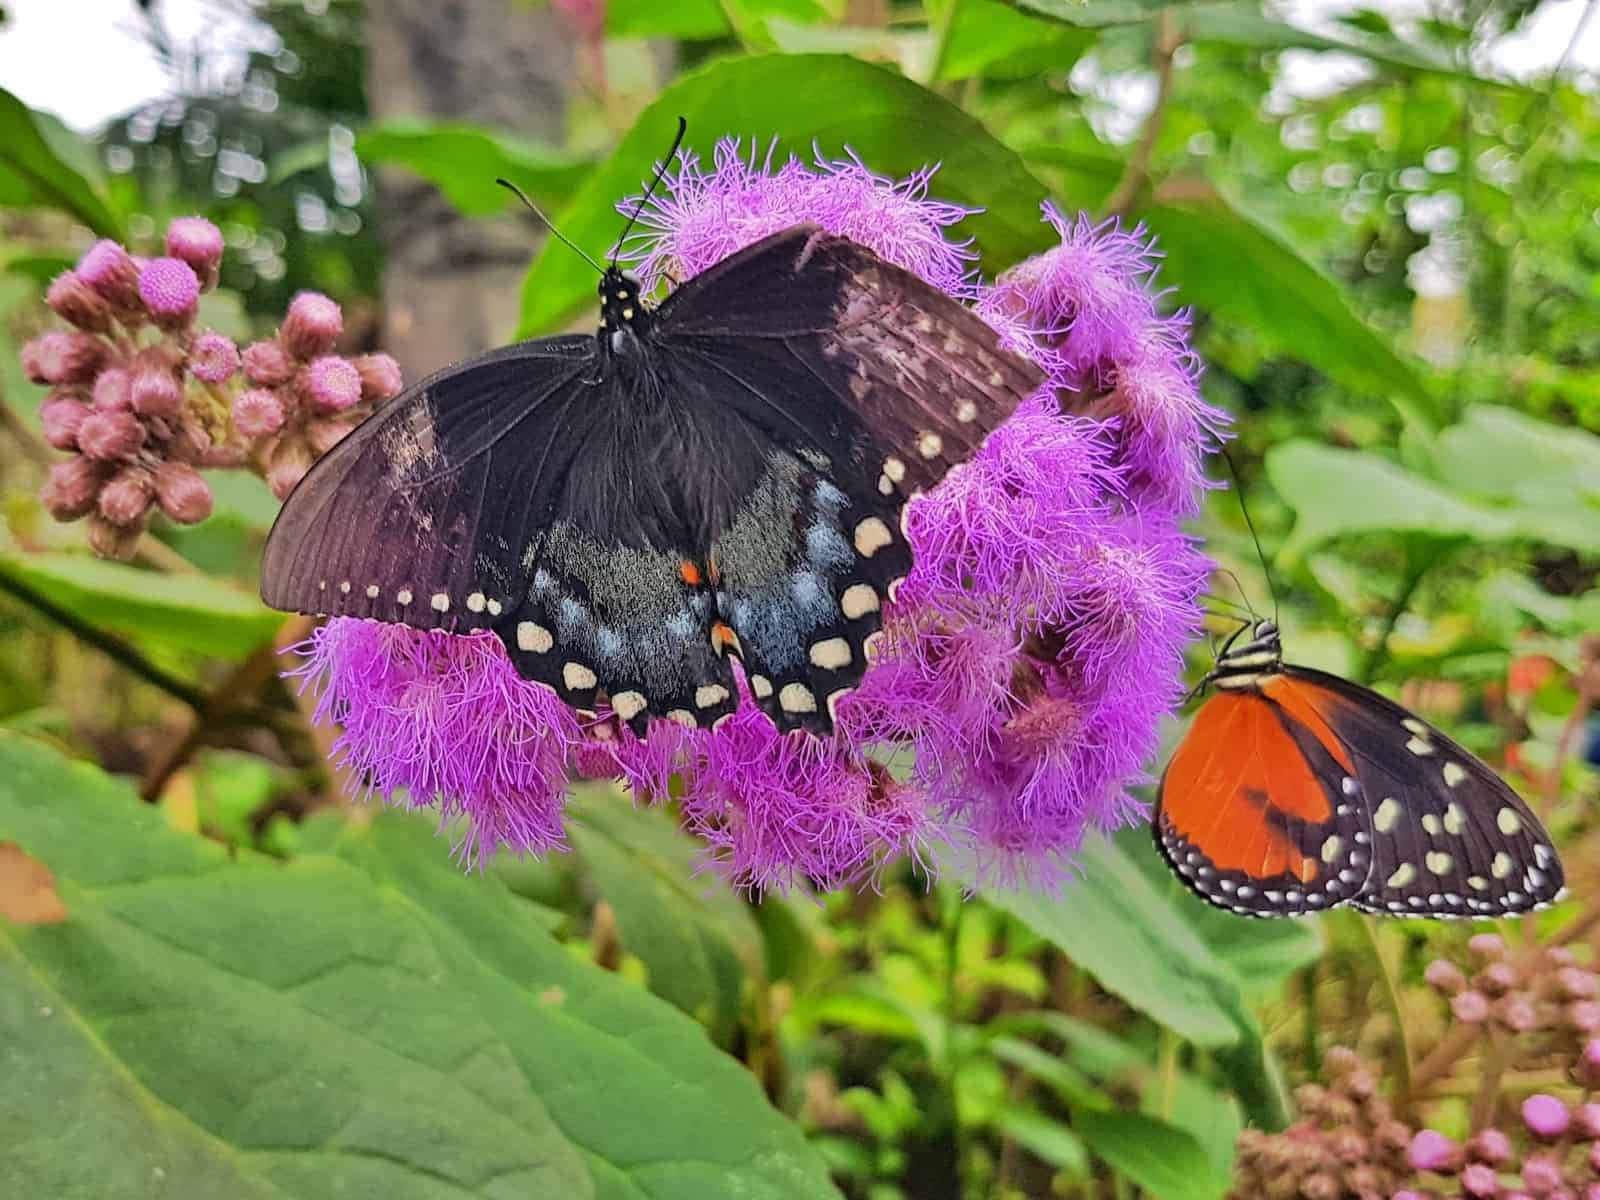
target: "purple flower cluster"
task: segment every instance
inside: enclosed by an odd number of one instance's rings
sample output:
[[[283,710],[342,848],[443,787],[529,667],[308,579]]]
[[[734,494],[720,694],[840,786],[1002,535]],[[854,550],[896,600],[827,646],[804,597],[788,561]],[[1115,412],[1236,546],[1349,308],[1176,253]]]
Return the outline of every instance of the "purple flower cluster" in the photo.
[[[972,275],[970,251],[946,235],[967,210],[928,199],[929,170],[899,182],[875,176],[858,161],[758,163],[725,141],[708,171],[685,154],[628,249],[647,285],[676,284],[763,236],[806,220],[855,239],[978,309],[1016,350],[1036,357],[1049,378],[970,462],[907,510],[916,568],[885,615],[886,636],[858,690],[841,704],[831,739],[781,734],[748,702],[718,731],[687,730],[659,721],[644,742],[606,715],[580,729],[548,693],[509,674],[494,639],[432,636],[336,620],[307,643],[304,676],[323,689],[323,710],[346,721],[340,750],[385,798],[400,791],[473,817],[471,849],[486,857],[499,845],[537,852],[560,844],[566,772],[623,778],[647,801],[664,799],[671,776],[685,826],[707,844],[711,859],[736,885],[757,891],[805,878],[825,887],[865,880],[889,858],[939,848],[971,858],[984,881],[1054,883],[1089,827],[1111,828],[1143,815],[1125,791],[1155,747],[1158,722],[1179,698],[1182,650],[1198,626],[1197,598],[1209,565],[1177,526],[1198,504],[1201,458],[1222,417],[1201,402],[1184,318],[1160,315],[1150,283],[1154,257],[1143,235],[1046,214],[1061,244],[986,286]],[[466,736],[471,720],[498,731]]]
[[[59,521],[88,517],[88,541],[97,555],[127,558],[156,508],[178,523],[195,523],[210,515],[214,497],[200,469],[241,466],[264,431],[241,416],[230,387],[241,367],[241,353],[227,336],[195,328],[201,294],[216,285],[224,244],[220,230],[201,217],[181,217],[168,225],[165,256],[141,260],[112,240],[97,241],[74,267],[52,282],[45,301],[73,329],[45,333],[24,346],[21,359],[31,380],[51,386],[39,414],[47,442],[72,456],[52,466],[41,499]],[[377,400],[399,391],[398,372],[390,358],[380,355],[353,361],[330,357],[321,361],[358,379],[355,400]],[[338,333],[338,305],[319,295],[310,303]],[[313,430],[319,454],[338,439],[324,430]],[[248,372],[254,359],[261,343],[245,352],[243,363]],[[306,379],[307,394],[318,394],[314,382]],[[333,342],[315,343],[325,355]],[[297,322],[293,307],[285,329]],[[300,474],[312,460],[305,454]]]
[[[1330,1050],[1323,1063],[1332,1081],[1326,1090],[1309,1084],[1296,1092],[1301,1120],[1279,1135],[1248,1131],[1239,1137],[1233,1198],[1363,1200],[1600,1200],[1600,1105],[1588,1100],[1600,1083],[1600,1038],[1595,1035],[1600,978],[1561,946],[1538,946],[1514,955],[1497,934],[1481,934],[1469,939],[1472,974],[1446,958],[1427,967],[1424,980],[1449,1004],[1451,1023],[1414,1069],[1408,1106],[1425,1105],[1435,1085],[1448,1085],[1462,1063],[1476,1065],[1477,1094],[1471,1109],[1472,1128],[1463,1141],[1430,1127],[1416,1129],[1394,1118],[1389,1102],[1378,1094],[1378,1072],[1348,1049]],[[1568,1097],[1508,1086],[1504,1072],[1536,1063],[1541,1077],[1571,1089]]]

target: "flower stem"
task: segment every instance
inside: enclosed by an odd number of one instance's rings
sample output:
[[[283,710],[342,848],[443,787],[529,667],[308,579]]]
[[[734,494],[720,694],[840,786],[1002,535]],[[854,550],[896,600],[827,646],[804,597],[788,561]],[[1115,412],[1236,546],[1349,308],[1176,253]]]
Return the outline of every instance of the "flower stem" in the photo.
[[[943,905],[942,921],[945,935],[945,960],[942,1037],[936,1060],[946,1090],[956,1162],[958,1194],[964,1198],[973,1193],[969,1187],[969,1137],[961,1121],[957,1084],[956,1028],[958,1020],[958,991],[957,982],[960,933],[966,907],[959,889],[946,888],[941,890]]]
[[[1366,937],[1379,970],[1386,1006],[1391,1015],[1395,1027],[1396,1047],[1394,1071],[1401,1094],[1409,1094],[1413,1069],[1413,1057],[1395,975],[1383,953],[1374,918],[1358,915],[1357,923]]]
[[[1163,123],[1165,110],[1172,92],[1175,54],[1185,40],[1170,9],[1164,9],[1157,18],[1153,58],[1158,80],[1158,88],[1155,102],[1122,174],[1105,204],[1106,215],[1121,218],[1128,216],[1150,181],[1150,163]]]
[[[1438,560],[1439,551],[1431,549],[1425,549],[1412,542],[1406,549],[1407,572],[1400,590],[1390,607],[1378,639],[1365,658],[1355,678],[1357,682],[1369,686],[1387,657],[1389,642],[1399,620],[1406,610],[1423,578]]]
[[[926,83],[930,87],[936,87],[948,62],[952,34],[962,0],[945,0],[945,6],[937,18],[934,27],[934,46],[930,57]]]

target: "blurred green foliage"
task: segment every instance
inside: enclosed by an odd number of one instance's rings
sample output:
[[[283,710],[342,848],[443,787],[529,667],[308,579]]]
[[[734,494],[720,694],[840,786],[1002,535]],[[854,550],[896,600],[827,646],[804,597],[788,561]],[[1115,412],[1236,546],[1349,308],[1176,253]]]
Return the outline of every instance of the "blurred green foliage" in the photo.
[[[253,479],[219,480],[218,516],[194,531],[166,530],[135,567],[99,564],[37,508],[36,390],[19,377],[15,346],[44,323],[39,286],[97,235],[126,237],[142,252],[169,215],[203,211],[230,242],[218,323],[243,338],[305,286],[375,305],[381,264],[368,171],[383,162],[423,175],[469,218],[504,208],[498,173],[519,182],[583,245],[602,251],[680,113],[702,154],[723,134],[776,138],[795,154],[856,152],[886,174],[940,161],[934,193],[985,209],[963,227],[990,270],[1046,245],[1041,199],[1102,216],[1112,201],[1159,236],[1174,303],[1194,305],[1209,397],[1234,413],[1238,475],[1273,572],[1271,592],[1233,490],[1213,492],[1196,527],[1221,565],[1219,596],[1280,611],[1292,657],[1394,690],[1533,793],[1566,851],[1574,891],[1595,892],[1583,669],[1600,622],[1600,121],[1591,80],[1506,79],[1491,66],[1493,47],[1545,11],[1528,0],[1445,0],[1420,17],[1362,8],[1309,33],[1245,1],[1164,6],[1137,0],[940,0],[880,7],[815,0],[613,0],[606,8],[607,87],[574,93],[567,145],[538,145],[507,130],[366,119],[358,3],[259,6],[264,38],[206,63],[148,31],[172,70],[173,93],[85,140],[0,92],[0,512],[0,837],[49,867],[67,922],[0,928],[0,1055],[37,1088],[0,1090],[0,1149],[18,1194],[147,1196],[158,1171],[189,1193],[610,1196],[1101,1197],[1211,1200],[1225,1191],[1241,1125],[1282,1126],[1331,1039],[1405,1045],[1385,1016],[1457,930],[1406,923],[1369,938],[1347,913],[1295,924],[1244,923],[1204,907],[1168,877],[1141,830],[1090,848],[1064,894],[963,897],[958,871],[937,884],[897,867],[873,891],[745,902],[697,871],[694,848],[665,820],[600,787],[575,794],[571,855],[461,879],[418,821],[337,806],[325,751],[271,671],[278,620],[251,600],[255,556],[274,504]],[[521,326],[542,333],[592,305],[592,278],[571,253],[550,245],[530,264]],[[195,703],[82,641],[85,628],[112,634],[155,673],[193,682]],[[642,51],[651,38],[679,38],[676,74]],[[273,718],[213,720],[237,692]],[[18,598],[32,590],[65,614],[57,620]],[[153,807],[106,773],[141,777]],[[85,1154],[59,1151],[63,1121]]]

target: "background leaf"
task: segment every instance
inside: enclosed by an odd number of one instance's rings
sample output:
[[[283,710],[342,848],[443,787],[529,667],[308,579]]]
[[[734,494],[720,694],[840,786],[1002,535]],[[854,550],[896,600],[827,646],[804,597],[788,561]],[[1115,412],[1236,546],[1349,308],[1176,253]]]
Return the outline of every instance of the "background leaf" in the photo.
[[[593,166],[589,162],[511,134],[491,131],[478,127],[397,119],[374,126],[358,134],[354,148],[365,163],[400,166],[432,182],[458,210],[468,216],[484,216],[517,204],[516,198],[494,181],[501,176],[518,185],[542,206],[565,204]]]
[[[70,919],[51,926],[0,929],[0,1045],[13,1086],[0,1090],[0,1128],[7,1130],[7,1181],[20,1195],[146,1197],[156,1188],[187,1196],[517,1196],[808,1199],[836,1194],[797,1132],[770,1109],[751,1077],[673,1009],[563,950],[492,877],[460,875],[424,823],[389,813],[338,840],[336,854],[312,853],[287,864],[230,859],[222,847],[171,831],[123,785],[13,735],[0,734],[0,834],[53,870]]]
[[[94,181],[93,153],[82,148],[79,139],[46,114],[34,112],[8,91],[0,87],[0,205],[46,205],[66,210],[101,236],[121,237],[121,222]]]
[[[770,56],[718,61],[681,77],[644,111],[603,167],[593,173],[556,222],[570,238],[598,255],[619,236],[623,224],[614,206],[625,197],[640,194],[651,168],[670,144],[679,114],[689,122],[686,144],[707,159],[718,137],[737,130],[764,152],[770,139],[779,138],[779,154],[809,155],[812,147],[834,157],[849,147],[878,173],[898,176],[940,162],[932,190],[944,200],[986,208],[956,229],[956,237],[973,236],[984,263],[994,270],[1051,245],[1053,236],[1038,214],[1045,190],[1016,155],[955,106],[889,70],[838,55]],[[525,280],[521,331],[526,335],[551,328],[595,298],[593,271],[568,249],[552,242],[542,249]],[[820,110],[810,98],[829,95],[831,104]],[[917,130],[914,139],[903,135],[907,127]]]
[[[1228,1177],[1217,1173],[1198,1141],[1189,1133],[1159,1119],[1136,1113],[1083,1110],[1074,1113],[1072,1127],[1091,1151],[1148,1193],[1152,1200],[1218,1200],[1228,1188]]]

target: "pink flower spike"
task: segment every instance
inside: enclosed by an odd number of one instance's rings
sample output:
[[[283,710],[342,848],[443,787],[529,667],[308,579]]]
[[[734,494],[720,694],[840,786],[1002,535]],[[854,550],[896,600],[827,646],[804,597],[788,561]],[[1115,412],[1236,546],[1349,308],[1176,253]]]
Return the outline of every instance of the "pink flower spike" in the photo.
[[[174,417],[182,410],[184,399],[182,387],[170,370],[154,364],[141,364],[132,373],[130,379],[130,397],[133,410],[146,417]]]
[[[192,267],[179,258],[156,258],[148,263],[139,274],[139,295],[155,322],[166,330],[186,328],[196,315],[201,288],[199,279]]]
[[[341,357],[329,355],[318,358],[309,365],[306,372],[306,390],[314,404],[326,412],[338,412],[353,406],[361,400],[362,391],[360,374],[349,361]]]
[[[56,277],[46,293],[46,304],[64,320],[82,330],[98,333],[108,332],[112,325],[112,312],[106,299],[89,286],[76,272],[68,271]]]
[[[1513,1154],[1513,1146],[1508,1136],[1500,1130],[1493,1128],[1486,1128],[1476,1133],[1468,1143],[1467,1150],[1469,1158],[1493,1166],[1497,1166],[1509,1161]]]
[[[77,456],[52,465],[40,498],[46,508],[56,519],[64,521],[78,519],[94,509],[96,497],[105,476],[99,464],[85,457]]]
[[[1569,1128],[1570,1116],[1565,1105],[1555,1097],[1545,1094],[1536,1094],[1526,1098],[1522,1104],[1521,1111],[1524,1122],[1531,1133],[1538,1137],[1549,1139],[1560,1137]]]
[[[157,472],[154,483],[155,497],[163,512],[174,521],[183,524],[195,524],[210,516],[214,502],[213,493],[203,477],[193,468],[182,463],[168,461],[161,465]]]
[[[1484,1200],[1493,1200],[1499,1190],[1498,1176],[1494,1168],[1483,1163],[1471,1163],[1462,1170],[1460,1178],[1462,1190],[1466,1195]]]
[[[1574,1128],[1580,1136],[1592,1139],[1600,1139],[1600,1103],[1589,1102],[1576,1106],[1572,1113]]]
[[[1500,935],[1484,933],[1472,936],[1468,942],[1468,947],[1471,952],[1479,957],[1493,961],[1502,960],[1506,954],[1505,942]]]
[[[249,345],[242,354],[242,368],[247,379],[250,383],[263,387],[277,387],[289,382],[293,378],[297,368],[293,359],[277,341],[261,341]]]
[[[308,361],[330,352],[343,329],[342,312],[338,304],[322,293],[303,291],[293,297],[281,329],[282,343],[290,354],[302,361]]]
[[[129,459],[144,445],[146,438],[145,426],[132,413],[120,411],[90,413],[79,426],[78,445],[86,457],[108,462]]]
[[[403,382],[399,366],[392,356],[381,352],[357,357],[352,361],[360,376],[362,398],[367,401],[378,402],[392,398],[402,390]]]
[[[208,290],[216,285],[224,246],[223,236],[218,228],[208,220],[200,216],[178,217],[169,223],[166,238],[167,251],[170,255],[185,262],[193,269],[203,289]]]
[[[232,411],[235,427],[240,435],[251,439],[266,437],[278,432],[284,424],[285,415],[282,403],[274,392],[264,389],[250,389],[239,394],[233,401]]]
[[[1459,1168],[1462,1156],[1460,1148],[1454,1141],[1443,1134],[1430,1129],[1424,1129],[1417,1132],[1411,1142],[1408,1157],[1411,1164],[1416,1170],[1443,1173],[1452,1173]]]
[[[45,439],[53,448],[60,450],[73,450],[77,448],[77,436],[83,421],[91,410],[76,399],[56,395],[40,407],[40,419]]]
[[[98,511],[107,521],[120,526],[131,526],[141,522],[151,503],[152,497],[152,483],[147,472],[137,468],[130,468],[119,473],[101,488],[98,498]]]
[[[1443,959],[1437,959],[1429,963],[1424,973],[1424,980],[1436,990],[1446,995],[1456,995],[1466,987],[1466,977],[1455,964]]]
[[[1541,1155],[1525,1158],[1522,1165],[1521,1175],[1524,1188],[1535,1197],[1547,1197],[1562,1185],[1562,1171],[1559,1163],[1549,1157]]]
[[[1587,1034],[1600,1030],[1600,1001],[1590,1000],[1581,1000],[1571,1004],[1566,1011],[1567,1021],[1575,1031]]]
[[[56,331],[44,334],[25,344],[20,355],[25,373],[32,382],[46,384],[84,383],[93,378],[106,358],[107,346],[102,340],[87,333],[73,333]]]
[[[232,340],[224,335],[211,331],[205,331],[196,338],[191,348],[188,363],[189,374],[201,382],[214,385],[225,383],[239,370],[241,363],[240,353]]]

